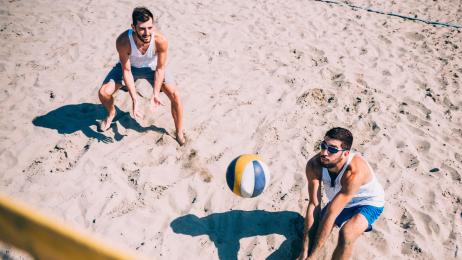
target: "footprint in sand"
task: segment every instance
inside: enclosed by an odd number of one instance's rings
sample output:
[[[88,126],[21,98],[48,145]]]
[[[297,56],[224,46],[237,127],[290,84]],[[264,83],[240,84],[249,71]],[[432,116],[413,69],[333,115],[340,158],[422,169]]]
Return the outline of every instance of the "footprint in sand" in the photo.
[[[314,88],[305,92],[300,96],[296,99],[296,104],[302,108],[310,107],[314,105],[318,107],[319,106],[325,106],[330,103],[336,104],[336,99],[335,95],[331,92],[320,88]]]
[[[417,168],[420,162],[417,156],[413,154],[407,152],[403,152],[400,157],[403,164],[405,168]]]
[[[122,167],[122,171],[127,177],[127,179],[129,186],[138,191],[138,183],[140,176],[140,169],[136,167],[136,169],[128,169],[134,167],[127,167],[127,165],[123,164]]]
[[[39,174],[52,173],[66,172],[72,170],[78,163],[83,155],[87,152],[90,147],[92,140],[88,140],[84,146],[77,145],[78,142],[74,142],[70,139],[64,138],[57,143],[46,155],[33,160],[26,169],[22,170],[26,175],[29,180],[34,176]],[[69,138],[73,138],[72,136]]]
[[[204,182],[208,183],[211,182],[211,181],[213,177],[206,167],[203,166],[204,164],[198,154],[198,150],[192,149],[188,151],[190,152],[185,152],[182,157],[181,159],[183,162],[183,168],[189,172],[191,172],[191,175],[198,174]]]
[[[435,222],[431,216],[423,212],[417,212],[417,217],[423,225],[425,227],[426,235],[429,237],[431,237],[435,235],[439,235],[440,231],[440,229],[439,225]]]
[[[36,159],[35,159],[31,162],[27,168],[22,171],[26,176],[26,178],[27,180],[32,182],[34,177],[35,176],[44,174],[46,170],[44,168],[43,163],[45,159],[45,157],[40,157]]]
[[[417,32],[407,32],[409,33],[405,33],[405,36],[409,39],[413,41],[421,41],[425,39],[425,36]]]
[[[374,229],[370,236],[373,238],[371,239],[370,240],[372,245],[374,245],[374,248],[378,249],[381,254],[383,255],[390,251],[390,246],[382,231],[375,229]]]
[[[55,146],[52,150],[49,151],[48,161],[51,161],[51,165],[58,166],[54,169],[51,169],[50,172],[64,172],[73,169],[80,159],[88,150],[90,146],[90,139],[84,147],[81,147],[72,141],[67,139],[63,139],[57,144]]]
[[[144,183],[141,190],[145,197],[149,199],[150,199],[154,198],[158,200],[164,196],[169,188],[169,186],[161,185],[157,185],[147,182],[149,183]]]
[[[460,174],[459,174],[457,170],[450,166],[445,163],[443,163],[442,168],[445,172],[449,173],[449,174],[451,177],[452,181],[462,182],[461,181],[462,179]]]
[[[410,257],[410,259],[423,259],[422,252],[422,248],[412,239],[408,240],[405,240],[402,244],[401,248],[401,252],[402,254]]]
[[[431,146],[430,142],[429,142],[425,140],[419,140],[415,145],[416,150],[419,152],[428,152],[430,150]]]
[[[415,234],[416,234],[420,235],[421,234],[417,231],[415,221],[413,216],[408,210],[404,209],[404,211],[402,214],[400,221],[400,226],[404,231],[404,240],[401,246],[401,253],[405,255],[414,256],[418,256],[422,253],[422,249],[416,242],[414,238]]]

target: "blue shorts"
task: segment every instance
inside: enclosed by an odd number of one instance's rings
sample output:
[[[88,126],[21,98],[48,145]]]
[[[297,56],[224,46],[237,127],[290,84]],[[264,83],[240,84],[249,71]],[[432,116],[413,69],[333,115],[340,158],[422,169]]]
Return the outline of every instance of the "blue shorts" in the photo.
[[[340,227],[347,221],[357,214],[361,214],[367,219],[368,223],[368,228],[364,232],[368,232],[372,230],[372,225],[376,220],[380,216],[384,209],[384,207],[378,207],[366,205],[359,205],[361,206],[356,206],[349,208],[344,208],[335,220],[335,224]],[[321,210],[321,218],[323,218],[327,210],[328,204]]]
[[[151,85],[154,86],[155,74],[155,70],[153,70],[149,67],[138,68],[132,66],[131,69],[133,76],[135,81],[139,79],[144,79],[148,80]],[[117,63],[111,70],[107,75],[103,82],[103,84],[105,84],[111,81],[112,81],[121,85],[123,85],[123,79],[122,68],[120,63]],[[173,80],[170,75],[168,71],[167,70],[165,71],[164,82],[166,84],[173,84]]]

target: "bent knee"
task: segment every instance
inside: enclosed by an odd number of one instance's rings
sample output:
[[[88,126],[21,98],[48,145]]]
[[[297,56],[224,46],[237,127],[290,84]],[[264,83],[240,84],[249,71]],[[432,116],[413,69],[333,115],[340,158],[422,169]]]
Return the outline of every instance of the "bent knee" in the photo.
[[[169,93],[168,92],[169,99],[170,99],[172,103],[176,104],[180,104],[181,102],[180,95],[179,91],[175,89],[176,90],[174,90]]]
[[[116,89],[115,85],[113,84],[107,83],[109,84],[105,84],[99,89],[98,94],[100,97],[104,97],[107,98],[113,95]]]
[[[340,229],[339,236],[339,243],[346,245],[353,244],[359,236],[359,234],[353,230],[347,227],[344,227]]]

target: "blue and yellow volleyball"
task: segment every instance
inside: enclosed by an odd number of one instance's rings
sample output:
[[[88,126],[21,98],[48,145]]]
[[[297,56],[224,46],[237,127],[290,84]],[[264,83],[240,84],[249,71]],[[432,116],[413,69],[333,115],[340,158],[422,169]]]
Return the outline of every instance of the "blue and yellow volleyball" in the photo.
[[[267,187],[269,185],[270,177],[269,169],[259,156],[252,154],[243,154],[234,159],[228,166],[226,174],[226,180],[229,187],[234,193],[242,197],[248,198],[255,197],[261,194]]]

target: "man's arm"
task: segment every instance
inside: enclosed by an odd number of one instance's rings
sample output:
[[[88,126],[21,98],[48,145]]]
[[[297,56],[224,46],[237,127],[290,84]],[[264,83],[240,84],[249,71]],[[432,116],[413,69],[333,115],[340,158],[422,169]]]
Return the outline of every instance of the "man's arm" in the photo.
[[[319,173],[319,167],[316,167],[314,162],[316,157],[307,162],[306,171],[306,175],[308,183],[309,202],[308,207],[306,212],[303,235],[303,241],[302,252],[299,259],[306,259],[313,244],[313,240],[315,239],[316,231],[318,225],[321,207],[321,183],[320,181],[321,177]]]
[[[153,90],[153,95],[151,101],[153,110],[159,104],[163,105],[159,98],[159,94],[163,83],[164,82],[165,72],[166,61],[167,57],[168,43],[165,37],[160,34],[156,34],[155,40],[157,55],[157,64],[155,72],[155,80]]]
[[[127,33],[123,33],[123,34],[119,36],[116,42],[116,46],[119,56],[121,66],[122,70],[123,79],[130,95],[131,99],[132,99],[133,115],[137,120],[140,116],[137,109],[137,98],[134,80],[133,75],[131,71],[131,66],[129,58],[130,52],[130,45],[128,39]]]
[[[319,252],[322,247],[327,239],[334,226],[335,220],[348,203],[358,191],[363,181],[363,174],[354,168],[349,167],[351,168],[346,171],[344,176],[341,181],[342,187],[341,189],[330,203],[328,207],[325,215],[321,221],[316,237],[312,252],[310,256],[311,258],[316,259]]]

